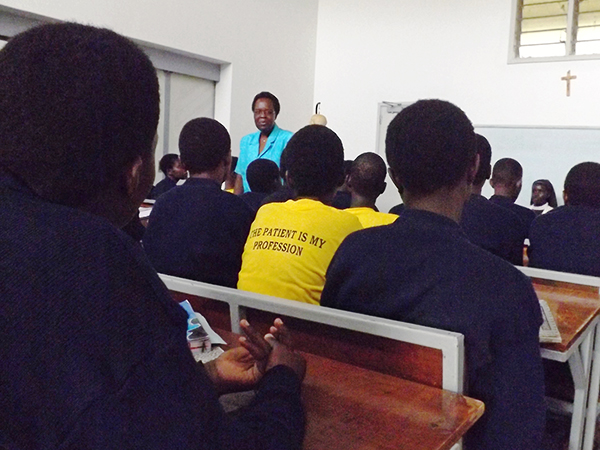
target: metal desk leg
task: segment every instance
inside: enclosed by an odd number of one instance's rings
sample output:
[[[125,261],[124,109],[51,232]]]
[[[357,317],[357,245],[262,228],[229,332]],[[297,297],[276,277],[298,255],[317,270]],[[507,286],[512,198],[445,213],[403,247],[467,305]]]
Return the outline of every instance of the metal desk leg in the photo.
[[[591,345],[593,342],[593,333],[589,333],[582,343],[579,349],[575,350],[568,360],[574,383],[575,390],[573,406],[573,411],[570,434],[569,450],[577,450],[581,449],[584,426],[589,380],[588,376],[590,368],[591,359]]]
[[[600,388],[600,323],[594,331],[595,334],[591,370],[590,382],[588,398],[586,419],[584,433],[584,450],[592,450],[593,448],[596,425],[598,399]]]

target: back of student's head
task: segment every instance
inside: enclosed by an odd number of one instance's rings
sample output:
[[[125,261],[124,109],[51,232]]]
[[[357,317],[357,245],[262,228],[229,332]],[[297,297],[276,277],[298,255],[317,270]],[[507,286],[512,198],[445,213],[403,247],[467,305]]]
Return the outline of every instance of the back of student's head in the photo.
[[[288,179],[298,196],[313,197],[319,197],[330,194],[343,183],[344,179],[343,165],[344,157],[343,145],[337,134],[330,129],[319,125],[308,125],[295,133],[287,144],[285,152],[285,161]]]
[[[178,154],[169,153],[171,154],[167,154],[162,157],[159,163],[159,168],[162,173],[166,176],[168,175],[168,171],[173,168],[178,159],[180,158]]]
[[[365,197],[375,199],[384,191],[386,186],[385,179],[387,172],[385,162],[378,154],[371,152],[367,152],[360,155],[354,160],[349,173],[349,181],[350,189],[357,194]]]
[[[492,172],[492,181],[496,184],[507,186],[515,185],[522,179],[523,171],[521,164],[517,161],[511,158],[502,158],[495,163]]]
[[[125,190],[125,171],[138,157],[151,158],[159,113],[159,93],[156,72],[147,56],[131,41],[109,30],[71,23],[45,25],[31,29],[11,39],[0,52],[0,166],[16,175],[36,193],[47,200],[76,207],[91,203],[108,188]]]
[[[276,191],[281,184],[280,179],[279,168],[275,162],[267,159],[259,158],[250,163],[247,169],[246,176],[251,191],[253,192],[270,194]]]
[[[566,202],[568,205],[575,206],[581,205],[596,208],[600,208],[600,164],[593,162],[584,162],[573,167],[568,173],[565,180],[564,189],[566,196]]]
[[[474,162],[476,154],[476,138],[472,124],[463,111],[451,103],[440,100],[421,100],[404,109],[393,119],[388,128],[386,138],[386,153],[388,164],[398,182],[413,195],[428,195],[444,187],[455,187]]]
[[[473,183],[476,186],[482,186],[486,180],[490,178],[491,172],[491,157],[492,153],[491,146],[486,138],[482,135],[476,134],[476,139],[477,153],[480,159],[478,170],[474,178]]]
[[[221,162],[229,156],[231,149],[231,142],[229,133],[224,126],[214,119],[206,118],[197,118],[191,120],[184,125],[179,137],[179,146],[182,163],[189,172],[195,174],[211,171],[217,168]]]

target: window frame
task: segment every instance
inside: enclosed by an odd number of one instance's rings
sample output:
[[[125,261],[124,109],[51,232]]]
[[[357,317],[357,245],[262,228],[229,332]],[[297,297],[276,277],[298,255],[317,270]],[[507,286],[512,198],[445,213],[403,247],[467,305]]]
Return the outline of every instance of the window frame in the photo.
[[[546,62],[559,62],[581,60],[596,60],[600,59],[600,53],[581,55],[571,54],[562,56],[540,57],[530,57],[524,58],[519,56],[520,32],[520,24],[522,13],[522,0],[512,0],[511,25],[509,44],[508,64],[516,64]],[[574,53],[577,41],[576,40],[575,32],[576,28],[575,23],[576,19],[576,3],[580,0],[568,0],[567,29],[567,35],[566,48]]]

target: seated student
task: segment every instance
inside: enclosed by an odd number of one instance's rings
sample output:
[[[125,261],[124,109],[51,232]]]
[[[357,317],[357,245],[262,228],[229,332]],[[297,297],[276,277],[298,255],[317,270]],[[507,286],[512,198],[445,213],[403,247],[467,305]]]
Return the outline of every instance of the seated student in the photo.
[[[574,166],[566,176],[563,194],[565,205],[555,209],[549,213],[537,217],[532,226],[530,236],[530,246],[528,250],[529,266],[553,270],[600,277],[600,164],[593,162],[586,162]]]
[[[535,181],[532,185],[531,205],[530,208],[534,213],[536,217],[540,215],[545,214],[557,207],[557,200],[552,183],[548,180],[544,179],[540,179]]]
[[[387,225],[394,222],[398,216],[394,214],[383,213],[378,211],[375,204],[377,198],[385,191],[386,185],[385,179],[386,175],[386,168],[385,163],[381,157],[375,153],[369,152],[360,155],[354,160],[347,179],[347,185],[351,195],[351,207],[345,210],[358,217],[364,229],[375,226]]]
[[[464,235],[458,223],[463,206],[469,197],[477,169],[476,138],[470,121],[460,109],[450,103],[438,100],[422,100],[402,110],[388,126],[386,141],[386,153],[392,179],[397,186],[401,186],[406,209],[392,225],[364,230],[350,235],[340,246],[327,272],[321,305],[458,332],[465,336],[467,394],[485,402],[485,414],[465,436],[466,448],[481,450],[497,449],[512,450],[539,449],[545,424],[544,381],[538,339],[539,327],[542,322],[538,300],[529,279],[510,264],[471,244]]]
[[[486,180],[490,177],[491,167],[491,147],[486,138],[480,135],[476,135],[477,149],[480,159],[480,165],[472,185],[472,194],[464,206],[460,222],[461,227],[471,242],[480,247],[516,265],[523,265],[523,247],[524,241],[527,237],[527,233],[521,221],[514,213],[491,202],[481,195],[481,191]]]
[[[275,162],[267,159],[258,159],[249,164],[246,172],[247,180],[251,190],[240,195],[240,198],[245,201],[254,212],[258,211],[264,199],[271,194],[282,188],[281,181],[279,172],[279,168]]]
[[[518,197],[522,187],[522,176],[523,172],[522,167],[518,161],[510,158],[502,158],[496,162],[493,168],[490,184],[494,190],[494,194],[490,199],[490,201],[515,213],[521,220],[528,235],[531,224],[535,218],[535,214],[528,208],[516,204],[515,202]]]
[[[220,189],[229,169],[231,154],[230,136],[225,127],[215,120],[207,118],[198,118],[190,121],[183,127],[179,139],[179,146],[183,164],[190,173],[190,178],[182,185],[162,195],[156,202],[152,210],[143,240],[143,245],[150,260],[157,272],[234,288],[241,263],[241,256],[254,213],[240,198]]]
[[[297,132],[290,140],[285,151],[288,184],[296,192],[296,200],[289,200],[284,203],[268,203],[260,208],[252,225],[244,250],[238,284],[239,289],[310,303],[318,305],[325,278],[325,272],[334,253],[347,235],[362,228],[358,219],[349,213],[329,206],[336,189],[343,181],[343,159],[344,153],[342,143],[334,131],[319,125],[309,125]]]
[[[186,342],[187,314],[174,302],[137,243],[117,228],[131,219],[154,180],[154,140],[159,114],[159,87],[154,68],[146,55],[130,41],[111,31],[63,22],[34,28],[12,38],[0,52],[0,173],[2,243],[0,290],[0,359],[0,447],[11,449],[96,449],[125,448],[164,449],[268,448],[273,450],[301,448],[303,420],[299,388],[303,369],[300,357],[278,342],[270,353],[264,341],[249,329],[248,341],[205,366],[195,363]],[[257,397],[248,410],[233,419],[224,415],[216,395],[231,388],[247,388],[259,380]]]
[[[235,172],[237,165],[238,159],[239,158],[235,156],[231,158],[231,166],[224,183],[223,189],[230,193],[234,193],[237,177],[237,173]]]
[[[344,181],[342,185],[338,187],[332,201],[331,206],[332,206],[338,209],[348,209],[351,205],[351,194],[346,182],[347,178],[350,173],[353,161],[351,160],[344,160]]]
[[[281,156],[280,161],[279,170],[280,180],[283,180],[283,185],[278,189],[274,192],[264,198],[260,206],[269,203],[279,202],[280,203],[295,199],[295,195],[294,191],[288,184],[286,178],[287,169],[285,161],[286,150],[284,149]]]
[[[161,159],[159,163],[159,168],[166,177],[153,187],[148,197],[150,199],[155,199],[164,193],[176,186],[178,181],[187,178],[187,171],[181,164],[179,155],[175,154],[166,154]]]

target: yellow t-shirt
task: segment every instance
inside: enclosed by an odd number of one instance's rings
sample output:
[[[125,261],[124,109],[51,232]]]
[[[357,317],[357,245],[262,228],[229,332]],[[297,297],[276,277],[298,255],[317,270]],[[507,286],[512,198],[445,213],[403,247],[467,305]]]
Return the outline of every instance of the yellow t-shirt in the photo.
[[[319,305],[321,293],[325,282],[325,274],[329,264],[340,244],[347,235],[362,228],[358,219],[352,215],[311,199],[290,200],[284,203],[268,203],[260,208],[252,225],[242,256],[242,264],[237,287],[242,290],[250,291]]]
[[[378,212],[368,207],[355,207],[353,208],[348,208],[344,210],[356,216],[359,220],[364,228],[368,228],[378,226],[387,225],[393,223],[398,217],[398,215],[388,213]]]

